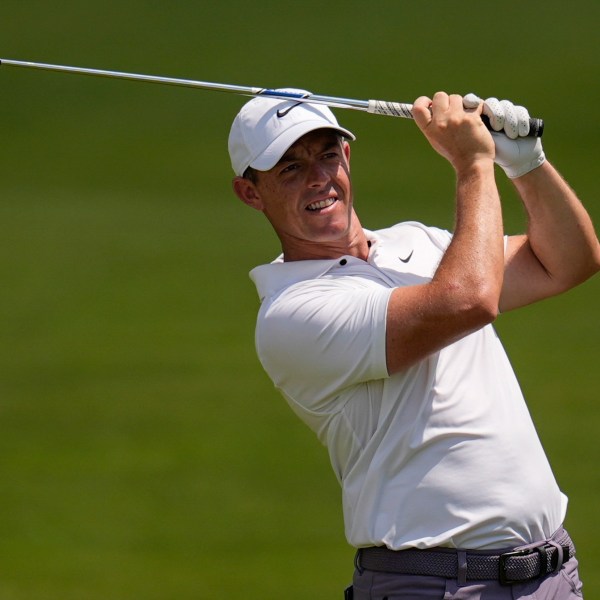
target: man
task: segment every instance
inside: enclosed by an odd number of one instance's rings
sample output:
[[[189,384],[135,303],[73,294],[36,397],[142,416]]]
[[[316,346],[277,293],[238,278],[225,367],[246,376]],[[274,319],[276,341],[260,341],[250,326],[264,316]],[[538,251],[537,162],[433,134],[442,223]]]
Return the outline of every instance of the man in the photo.
[[[261,300],[256,333],[257,352],[264,368],[293,409],[327,446],[334,471],[342,487],[345,525],[348,542],[358,548],[353,585],[345,594],[356,599],[411,598],[581,598],[574,545],[562,526],[568,501],[559,490],[536,433],[511,366],[491,325],[499,314],[562,292],[581,283],[600,269],[600,245],[586,212],[574,193],[545,158],[540,139],[520,137],[527,133],[528,112],[510,103],[440,93],[414,102],[414,120],[434,149],[448,160],[456,172],[456,221],[453,234],[412,221],[373,233],[363,228],[354,209],[350,167],[350,132],[339,125],[330,110],[322,106],[257,97],[244,105],[233,124],[228,144],[234,170],[233,190],[244,203],[264,213],[281,241],[282,256],[251,271]],[[526,235],[505,237],[493,163],[497,162],[512,179],[529,215]],[[500,134],[490,134],[480,118],[485,111]]]

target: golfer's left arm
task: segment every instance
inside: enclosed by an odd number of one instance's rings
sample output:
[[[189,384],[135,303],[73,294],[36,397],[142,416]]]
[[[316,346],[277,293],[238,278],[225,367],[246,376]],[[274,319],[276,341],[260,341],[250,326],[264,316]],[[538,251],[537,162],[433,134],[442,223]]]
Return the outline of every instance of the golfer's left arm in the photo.
[[[512,179],[525,208],[528,222],[526,235],[509,237],[505,258],[505,275],[500,301],[500,311],[507,311],[566,291],[582,283],[600,270],[600,244],[589,215],[573,190],[547,160],[524,174]]]

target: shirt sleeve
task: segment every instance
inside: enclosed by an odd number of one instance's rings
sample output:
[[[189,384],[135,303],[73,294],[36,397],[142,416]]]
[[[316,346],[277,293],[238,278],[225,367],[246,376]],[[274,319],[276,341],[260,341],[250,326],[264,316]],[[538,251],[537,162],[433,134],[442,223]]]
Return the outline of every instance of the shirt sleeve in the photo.
[[[335,399],[341,390],[372,380],[387,377],[385,342],[387,306],[392,289],[372,281],[355,277],[336,277],[306,281],[292,286],[275,299],[264,303],[259,314],[256,333],[256,343],[259,359],[276,386],[286,395],[305,409],[318,412],[333,412],[340,409]]]

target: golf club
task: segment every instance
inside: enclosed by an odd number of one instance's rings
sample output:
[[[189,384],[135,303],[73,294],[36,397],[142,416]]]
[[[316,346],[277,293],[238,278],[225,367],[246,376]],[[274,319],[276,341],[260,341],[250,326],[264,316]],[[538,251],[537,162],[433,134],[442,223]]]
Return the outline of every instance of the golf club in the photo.
[[[335,108],[343,108],[364,111],[375,114],[407,118],[412,119],[412,104],[378,100],[362,100],[305,93],[291,92],[265,88],[226,84],[159,76],[138,74],[106,70],[5,59],[0,59],[0,66],[10,66],[62,72],[163,84],[168,85],[190,87],[238,94],[248,96],[256,96],[260,95],[299,102],[305,102],[322,104]],[[542,137],[545,122],[538,118],[530,118],[530,124],[529,137]],[[488,118],[483,114],[482,119],[488,129],[491,129]]]

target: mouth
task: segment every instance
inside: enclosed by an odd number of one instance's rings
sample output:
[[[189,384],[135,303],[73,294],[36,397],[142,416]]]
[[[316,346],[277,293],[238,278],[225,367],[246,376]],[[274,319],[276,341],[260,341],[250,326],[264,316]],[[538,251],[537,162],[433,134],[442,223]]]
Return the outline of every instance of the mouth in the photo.
[[[335,204],[338,200],[337,198],[332,196],[318,201],[313,202],[306,207],[306,210],[313,212],[316,212],[324,210]]]

